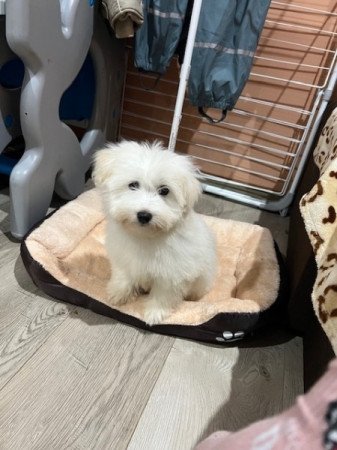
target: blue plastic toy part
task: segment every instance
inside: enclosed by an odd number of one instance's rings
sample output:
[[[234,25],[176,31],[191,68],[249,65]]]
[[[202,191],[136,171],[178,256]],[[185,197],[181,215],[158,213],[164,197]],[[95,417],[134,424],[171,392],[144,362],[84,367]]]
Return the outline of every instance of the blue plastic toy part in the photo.
[[[10,158],[4,155],[0,155],[0,174],[3,174],[9,176],[13,168],[17,162],[17,160],[15,159]]]
[[[91,118],[95,97],[95,71],[92,59],[88,54],[79,73],[69,88],[64,93],[60,101],[59,114],[61,120],[75,120],[80,121]]]
[[[94,105],[95,95],[95,72],[92,58],[88,55],[79,73],[69,88],[64,93],[60,102],[59,113],[61,120],[78,120],[76,121],[88,120],[91,118]],[[4,64],[0,69],[0,85],[6,89],[16,89],[21,88],[24,76],[24,65],[20,59],[16,58]],[[9,176],[17,161],[17,160],[0,155],[0,173]],[[8,114],[3,118],[4,124],[7,129],[12,127],[14,123],[14,118],[12,114]]]
[[[59,113],[61,120],[75,120],[79,121],[91,118],[94,103],[95,93],[95,73],[92,59],[89,54],[85,60],[83,65],[79,73],[71,85],[64,93],[60,102]],[[22,86],[24,75],[24,64],[18,57],[5,63],[0,69],[0,85],[6,89],[18,89]],[[13,122],[13,117],[5,117],[5,123],[6,127],[10,127]]]
[[[0,67],[0,85],[6,89],[16,89],[21,88],[23,82],[24,74],[24,64],[19,58],[15,58],[8,61]]]
[[[14,118],[12,114],[7,114],[9,115],[6,115],[4,119],[4,123],[6,127],[7,128],[11,128],[13,126],[14,122]]]

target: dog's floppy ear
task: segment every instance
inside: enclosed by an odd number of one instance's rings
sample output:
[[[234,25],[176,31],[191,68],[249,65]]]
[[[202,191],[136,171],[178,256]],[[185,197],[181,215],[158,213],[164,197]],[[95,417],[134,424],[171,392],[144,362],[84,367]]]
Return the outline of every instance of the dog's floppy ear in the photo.
[[[192,209],[197,201],[200,195],[202,190],[201,185],[197,178],[197,169],[194,165],[190,158],[184,156],[184,168],[183,185],[184,195],[187,209]]]
[[[192,209],[197,201],[201,193],[201,186],[200,182],[196,179],[196,174],[191,174],[186,178],[185,187],[185,196],[188,209]]]
[[[114,163],[115,159],[115,154],[116,150],[111,146],[110,146],[97,151],[94,156],[94,166],[92,176],[95,186],[98,187],[102,186],[111,176],[113,172]]]

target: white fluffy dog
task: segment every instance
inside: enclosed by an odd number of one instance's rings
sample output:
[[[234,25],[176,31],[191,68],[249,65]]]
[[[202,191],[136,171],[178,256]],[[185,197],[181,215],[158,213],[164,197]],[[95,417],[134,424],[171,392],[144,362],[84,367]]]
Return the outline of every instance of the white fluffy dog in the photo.
[[[216,253],[214,237],[200,215],[192,211],[201,191],[200,184],[196,178],[196,171],[189,158],[166,150],[157,141],[152,144],[123,141],[118,144],[111,144],[96,153],[93,178],[102,195],[103,203],[108,221],[106,239],[107,251],[112,263],[112,276],[108,286],[111,305],[120,305],[140,294],[148,294],[145,303],[145,322],[150,325],[158,324],[169,315],[182,300],[198,300],[210,290],[215,273],[216,263]]]

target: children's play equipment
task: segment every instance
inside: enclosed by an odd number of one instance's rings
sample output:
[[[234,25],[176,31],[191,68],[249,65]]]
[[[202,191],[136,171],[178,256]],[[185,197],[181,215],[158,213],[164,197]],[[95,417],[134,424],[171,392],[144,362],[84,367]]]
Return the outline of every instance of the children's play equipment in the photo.
[[[110,35],[102,20],[94,14],[95,9],[92,1],[76,0],[43,1],[35,0],[11,0],[6,3],[6,38],[11,49],[24,64],[25,70],[20,99],[20,123],[26,146],[24,154],[14,167],[10,174],[11,220],[11,234],[18,238],[22,238],[31,226],[43,218],[48,209],[54,190],[64,199],[71,199],[76,197],[83,191],[85,175],[90,165],[93,151],[107,140],[116,137],[122,90],[124,79],[124,54],[123,45]],[[95,94],[91,117],[83,137],[80,141],[68,125],[61,121],[59,111],[61,98],[78,74],[89,52],[95,75]],[[1,141],[1,149],[5,148]]]
[[[22,63],[13,52],[10,48],[5,38],[5,15],[0,15],[0,101],[0,154],[10,142],[21,135],[20,118],[20,88],[22,83],[23,67]],[[0,160],[1,173],[8,174],[13,166],[13,160],[2,157]]]

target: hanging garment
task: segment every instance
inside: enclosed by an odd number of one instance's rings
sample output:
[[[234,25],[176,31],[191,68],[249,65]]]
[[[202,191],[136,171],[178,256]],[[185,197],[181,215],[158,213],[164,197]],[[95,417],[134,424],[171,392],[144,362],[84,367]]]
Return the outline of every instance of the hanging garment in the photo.
[[[189,99],[194,106],[219,108],[223,110],[232,110],[249,76],[260,33],[262,29],[269,6],[271,0],[204,0],[201,11],[191,65],[191,71],[189,81]]]
[[[164,74],[170,63],[178,44],[184,23],[188,0],[143,0],[143,8],[144,22],[141,28],[137,31],[135,41],[135,54],[134,61],[136,67],[144,71],[153,72],[159,74]]]
[[[143,13],[141,0],[102,0],[102,14],[109,22],[117,38],[126,38],[134,36],[134,30],[140,26],[143,22]]]
[[[233,108],[249,76],[254,54],[271,0],[203,0],[192,59],[188,90],[190,102],[199,108],[210,107],[226,110]],[[143,70],[164,74],[178,46],[188,4],[187,0],[144,0],[144,25],[136,32],[135,55],[135,66]]]

